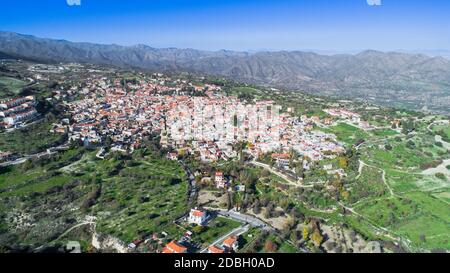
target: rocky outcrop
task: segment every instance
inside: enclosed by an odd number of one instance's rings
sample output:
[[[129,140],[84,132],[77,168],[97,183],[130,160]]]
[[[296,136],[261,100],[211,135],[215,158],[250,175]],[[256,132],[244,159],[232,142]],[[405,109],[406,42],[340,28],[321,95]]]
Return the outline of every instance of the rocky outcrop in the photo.
[[[95,231],[92,236],[92,241],[91,243],[93,247],[97,250],[101,252],[108,252],[127,253],[128,249],[123,242],[122,242],[118,239],[109,235],[103,235],[99,234]]]

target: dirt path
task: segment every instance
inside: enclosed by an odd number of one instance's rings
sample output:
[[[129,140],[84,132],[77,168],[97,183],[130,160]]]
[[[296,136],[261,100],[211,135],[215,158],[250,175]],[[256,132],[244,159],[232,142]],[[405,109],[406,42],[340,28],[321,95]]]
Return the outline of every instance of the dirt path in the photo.
[[[95,222],[82,222],[84,223],[80,223],[70,228],[57,238],[57,240],[61,239],[62,238],[72,231],[73,230],[79,227],[86,225],[95,225]]]
[[[363,161],[359,160],[358,174],[355,178],[356,180],[359,179],[362,173],[363,168],[365,165],[365,163]]]
[[[441,120],[431,123],[427,128],[427,130],[431,133],[435,135],[435,138],[436,142],[441,142],[446,149],[450,151],[450,143],[447,142],[443,140],[441,136],[436,134],[432,129],[433,126],[438,125],[448,125],[449,123],[449,121],[447,120]]]
[[[386,186],[389,191],[391,196],[396,196],[394,192],[388,183],[387,184],[386,177],[386,172],[385,170],[375,166],[371,165],[370,165],[366,163],[361,160],[358,162],[360,163],[358,172],[358,176],[355,178],[357,179],[361,176],[362,172],[364,166],[377,169],[382,171],[382,180],[383,182]]]
[[[340,207],[341,206],[348,211],[357,216],[367,221],[375,232],[375,233],[380,234],[391,239],[395,241],[400,241],[400,238],[395,235],[394,235],[387,229],[383,227],[380,227],[373,223],[372,220],[361,214],[355,211],[354,209],[344,205],[343,203],[339,202]]]
[[[290,180],[287,176],[280,172],[275,170],[268,165],[257,161],[255,160],[253,160],[250,164],[263,168],[267,170],[273,174],[281,178],[287,182],[288,184],[297,188],[313,188],[314,185],[310,185],[306,186],[300,184],[300,183]]]

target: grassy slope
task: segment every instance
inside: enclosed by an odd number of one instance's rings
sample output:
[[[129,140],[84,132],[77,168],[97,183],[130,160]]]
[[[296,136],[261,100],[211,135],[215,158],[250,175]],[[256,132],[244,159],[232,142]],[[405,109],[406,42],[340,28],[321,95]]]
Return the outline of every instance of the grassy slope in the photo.
[[[148,233],[165,230],[170,233],[179,232],[171,222],[177,217],[185,212],[187,208],[187,185],[184,171],[176,162],[168,161],[155,155],[148,154],[137,164],[123,164],[123,160],[112,159],[104,161],[95,160],[95,151],[87,153],[82,150],[72,150],[62,154],[53,161],[38,164],[25,171],[23,165],[3,170],[0,176],[0,203],[1,213],[4,217],[16,208],[20,208],[34,218],[35,226],[16,231],[9,228],[6,236],[20,236],[23,243],[36,245],[52,241],[66,230],[76,224],[67,220],[78,218],[80,222],[86,213],[98,215],[98,231],[117,236],[126,242],[136,239],[143,232]],[[86,211],[79,209],[99,182],[102,186],[101,194],[94,206]],[[0,237],[0,244],[11,244],[8,239]],[[64,167],[72,164],[77,165],[75,169],[67,171]],[[75,161],[83,158],[82,163],[74,163],[74,156],[79,152],[79,156]],[[157,215],[150,220],[149,214]],[[111,171],[118,171],[116,175],[112,175]],[[69,207],[76,208],[70,211]],[[105,212],[110,213],[107,217]]]
[[[411,240],[414,247],[432,249],[437,248],[450,249],[449,236],[448,232],[450,220],[448,215],[449,207],[445,200],[436,198],[433,193],[436,188],[448,192],[434,177],[421,175],[421,166],[434,161],[445,154],[441,148],[434,146],[434,140],[424,133],[420,132],[415,137],[408,139],[415,143],[415,147],[407,147],[405,139],[398,141],[391,139],[384,141],[393,147],[391,151],[375,147],[366,148],[363,152],[363,160],[386,171],[386,180],[397,196],[386,196],[378,198],[371,198],[361,200],[355,208],[360,213],[364,215],[380,226],[387,228],[395,234],[403,236]]]
[[[21,91],[23,87],[27,85],[27,83],[21,80],[14,78],[2,76],[0,76],[0,90],[2,90],[2,89],[7,92],[0,92],[0,98],[2,98],[7,97],[12,95],[16,95]]]
[[[46,118],[34,124],[30,125],[26,128],[12,131],[14,132],[4,132],[0,133],[0,151],[7,151],[27,154],[31,154],[44,151],[45,149],[53,146],[53,144],[60,141],[62,137],[62,135],[51,133],[50,130],[52,128],[52,124],[57,120],[53,118]]]

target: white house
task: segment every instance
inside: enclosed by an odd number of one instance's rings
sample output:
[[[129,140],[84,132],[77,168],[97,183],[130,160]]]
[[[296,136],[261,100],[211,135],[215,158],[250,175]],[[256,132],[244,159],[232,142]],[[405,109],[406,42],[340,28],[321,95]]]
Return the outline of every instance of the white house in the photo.
[[[207,212],[202,210],[196,209],[191,209],[190,214],[189,212],[188,222],[191,224],[196,224],[201,226],[205,224],[208,218],[208,216]]]
[[[215,176],[215,180],[216,188],[220,189],[224,189],[228,187],[228,182],[226,178],[224,176],[222,172],[216,172]]]

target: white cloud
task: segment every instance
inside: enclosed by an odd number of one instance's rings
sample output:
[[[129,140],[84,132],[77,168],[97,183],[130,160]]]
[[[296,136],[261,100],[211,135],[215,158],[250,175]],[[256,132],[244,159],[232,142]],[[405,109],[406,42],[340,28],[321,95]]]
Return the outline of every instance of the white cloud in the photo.
[[[80,6],[81,4],[81,0],[66,0],[67,4],[70,6]]]
[[[367,4],[371,6],[380,6],[382,5],[382,1],[380,0],[367,0]]]

